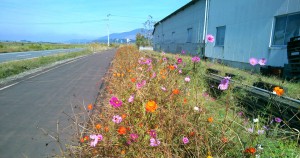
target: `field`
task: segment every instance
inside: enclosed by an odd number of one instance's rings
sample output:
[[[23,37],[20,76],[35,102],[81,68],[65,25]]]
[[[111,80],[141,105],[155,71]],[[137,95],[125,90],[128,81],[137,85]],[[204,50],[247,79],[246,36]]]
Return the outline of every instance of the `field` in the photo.
[[[44,50],[59,49],[63,49],[78,48],[82,48],[87,46],[88,45],[80,44],[68,44],[50,43],[35,43],[17,42],[0,42],[0,53],[15,52],[32,51]]]
[[[259,112],[248,111],[237,98],[239,91],[234,91],[234,87],[241,83],[231,82],[230,78],[224,78],[216,88],[206,82],[207,70],[213,66],[225,69],[222,65],[202,61],[199,57],[180,54],[167,54],[159,52],[139,52],[134,46],[123,46],[118,49],[111,66],[105,79],[105,85],[96,103],[76,106],[74,114],[70,115],[74,132],[74,140],[67,145],[67,149],[62,156],[81,157],[205,157],[209,158],[216,157],[228,158],[272,157],[276,158],[283,157],[299,157],[299,146],[300,134],[299,129],[289,127],[289,121],[271,114],[266,115],[263,111]],[[286,92],[270,96],[275,97],[287,96]],[[251,73],[244,78],[256,78]],[[211,94],[212,88],[217,89],[217,93]],[[250,80],[245,83],[250,84]],[[286,82],[285,84],[295,84]],[[276,82],[276,80],[268,80]]]

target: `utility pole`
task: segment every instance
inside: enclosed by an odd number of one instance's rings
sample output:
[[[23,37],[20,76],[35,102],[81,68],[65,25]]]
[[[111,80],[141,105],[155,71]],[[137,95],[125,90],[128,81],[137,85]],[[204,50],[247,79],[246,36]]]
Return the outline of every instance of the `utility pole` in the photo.
[[[109,46],[110,45],[109,40],[109,33],[110,35],[109,28],[109,16],[112,14],[108,14],[107,17],[107,21],[108,21],[107,25],[108,35],[108,39],[107,46]]]

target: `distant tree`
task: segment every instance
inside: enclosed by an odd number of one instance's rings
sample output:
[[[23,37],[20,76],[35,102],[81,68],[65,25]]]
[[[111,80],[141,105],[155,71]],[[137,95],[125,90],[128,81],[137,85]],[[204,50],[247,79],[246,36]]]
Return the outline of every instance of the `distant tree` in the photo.
[[[141,34],[139,33],[137,34],[136,35],[136,44],[138,48],[141,46],[145,46],[149,45],[146,38]]]

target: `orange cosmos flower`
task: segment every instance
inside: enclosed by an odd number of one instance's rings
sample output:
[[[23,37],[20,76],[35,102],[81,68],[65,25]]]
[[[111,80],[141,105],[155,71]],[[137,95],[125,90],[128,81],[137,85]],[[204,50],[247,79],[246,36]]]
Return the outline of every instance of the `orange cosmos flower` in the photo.
[[[175,66],[174,65],[170,65],[169,68],[171,70],[175,70]]]
[[[164,76],[161,76],[162,79],[166,79],[166,76],[162,75]]]
[[[187,98],[184,98],[184,101],[183,101],[185,105],[188,101]]]
[[[146,105],[146,111],[149,112],[153,112],[157,109],[157,105],[155,101],[148,101]]]
[[[104,130],[106,131],[104,132],[108,132],[109,130],[108,126],[105,126]]]
[[[256,149],[252,147],[247,148],[244,152],[247,153],[254,154],[256,151]]]
[[[121,118],[122,116],[122,119],[125,119],[127,115],[126,114],[122,114]]]
[[[173,92],[173,94],[177,94],[176,95],[180,93],[181,92],[177,89],[174,89]]]
[[[131,82],[134,82],[132,83],[136,82],[136,78],[131,78]]]
[[[97,128],[95,129],[99,129],[97,130],[101,129],[101,125],[99,124],[98,123],[95,127]]]
[[[210,117],[206,120],[210,123],[214,122],[213,121],[213,117]]]
[[[80,142],[83,143],[84,142],[84,138],[80,138]]]
[[[229,140],[225,137],[222,137],[221,140],[223,143],[227,143],[228,141]]]
[[[121,136],[122,135],[126,134],[127,129],[125,127],[121,126],[120,128],[119,126],[118,132]]]
[[[279,96],[282,96],[284,92],[284,90],[279,87],[275,87],[273,91]]]
[[[93,109],[93,105],[91,104],[90,103],[87,107],[88,110],[92,110]]]
[[[122,150],[121,153],[121,155],[125,155],[126,151],[125,153],[125,150]]]
[[[195,135],[195,131],[194,133],[193,131],[189,133],[189,137],[190,135],[191,137]]]

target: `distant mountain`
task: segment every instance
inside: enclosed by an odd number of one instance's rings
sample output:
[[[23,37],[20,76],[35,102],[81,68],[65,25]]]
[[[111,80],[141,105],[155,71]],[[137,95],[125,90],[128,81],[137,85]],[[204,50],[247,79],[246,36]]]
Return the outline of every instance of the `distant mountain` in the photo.
[[[136,34],[140,33],[143,34],[143,29],[141,28],[139,28],[131,31],[119,33],[114,33],[110,34],[110,42],[119,43],[126,43],[128,38],[130,41],[131,42],[135,42],[136,38]],[[87,43],[94,42],[107,43],[107,36],[104,36],[94,40],[80,39],[76,39],[67,41],[67,43]]]
[[[79,44],[90,43],[94,40],[82,39],[71,39],[73,40],[69,40],[63,43],[70,43],[75,44],[73,43]]]
[[[135,40],[136,34],[138,33],[142,33],[143,28],[142,30],[142,28],[139,28],[128,32],[116,33],[114,33],[110,34],[110,38],[111,40],[122,39],[126,39]],[[107,40],[107,36],[104,36],[99,38],[96,40],[104,41],[102,40]]]

